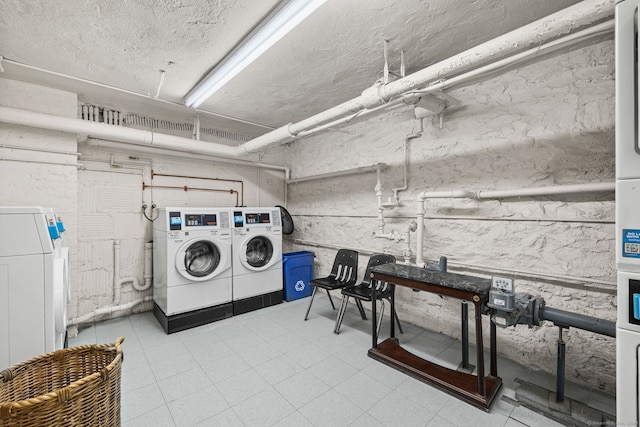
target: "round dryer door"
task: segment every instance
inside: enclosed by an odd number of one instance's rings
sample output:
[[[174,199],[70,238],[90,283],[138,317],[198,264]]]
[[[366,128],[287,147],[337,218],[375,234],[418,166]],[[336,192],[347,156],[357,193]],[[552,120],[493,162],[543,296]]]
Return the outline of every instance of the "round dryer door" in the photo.
[[[181,275],[186,278],[195,281],[202,281],[207,280],[215,276],[219,273],[218,268],[221,264],[222,256],[220,248],[213,242],[209,240],[201,239],[200,240],[190,241],[184,244],[177,253],[175,262],[176,268]]]
[[[242,250],[240,259],[246,268],[255,271],[262,271],[274,265],[281,256],[280,251],[273,243],[271,239],[265,235],[257,235],[247,240],[242,246]]]

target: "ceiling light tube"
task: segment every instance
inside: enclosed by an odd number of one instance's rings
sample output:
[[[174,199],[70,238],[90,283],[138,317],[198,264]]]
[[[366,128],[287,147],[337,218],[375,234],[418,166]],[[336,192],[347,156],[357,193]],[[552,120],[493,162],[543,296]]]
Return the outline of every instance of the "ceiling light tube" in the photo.
[[[190,91],[185,100],[186,106],[196,108],[277,42],[325,2],[327,0],[291,0],[265,20],[259,27],[248,36],[200,82]]]

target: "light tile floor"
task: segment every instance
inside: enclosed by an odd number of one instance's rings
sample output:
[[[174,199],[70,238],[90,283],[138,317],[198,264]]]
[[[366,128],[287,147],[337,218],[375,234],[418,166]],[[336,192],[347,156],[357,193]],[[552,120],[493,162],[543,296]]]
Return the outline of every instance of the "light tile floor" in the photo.
[[[370,323],[361,319],[354,305],[348,308],[339,336],[333,333],[336,311],[332,311],[326,298],[319,295],[315,301],[308,321],[302,321],[309,299],[288,302],[170,335],[166,335],[150,312],[96,323],[81,330],[77,337],[70,339],[70,345],[114,342],[119,335],[125,337],[122,379],[122,418],[124,426],[368,426],[491,426],[553,426],[559,424],[507,399],[496,398],[489,414],[368,357],[367,352],[371,345]],[[460,341],[404,323],[404,335],[399,335],[402,345],[425,358],[455,368],[460,361]],[[515,398],[516,377],[554,390],[555,378],[551,375],[532,371],[509,360],[499,358],[498,369],[504,383],[499,397]],[[565,395],[609,413],[615,413],[615,401],[611,396],[567,383]],[[388,336],[386,318],[381,333],[382,338]]]

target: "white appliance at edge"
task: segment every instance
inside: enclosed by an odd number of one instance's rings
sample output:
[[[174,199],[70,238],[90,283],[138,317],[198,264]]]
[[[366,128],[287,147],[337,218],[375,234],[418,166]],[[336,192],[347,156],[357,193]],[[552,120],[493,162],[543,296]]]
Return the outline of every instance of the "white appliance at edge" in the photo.
[[[640,142],[638,138],[639,111],[638,106],[638,92],[640,88],[638,77],[638,8],[640,0],[623,0],[616,3],[616,168],[616,247],[618,310],[616,337],[617,353],[617,386],[616,399],[617,409],[616,422],[622,425],[639,425],[640,421],[639,377],[640,371]]]
[[[283,302],[282,301],[283,275],[282,266],[282,229],[280,211],[278,207],[243,207],[233,209],[233,290],[234,314],[239,314]]]
[[[168,334],[231,316],[232,283],[231,238],[230,218],[228,209],[182,207],[170,208],[159,208],[159,214],[153,225],[154,314]]]
[[[38,207],[0,207],[0,234],[2,238],[0,245],[0,370],[35,356],[63,348],[66,340],[67,305],[69,297],[68,249],[62,237],[64,226],[53,209]]]

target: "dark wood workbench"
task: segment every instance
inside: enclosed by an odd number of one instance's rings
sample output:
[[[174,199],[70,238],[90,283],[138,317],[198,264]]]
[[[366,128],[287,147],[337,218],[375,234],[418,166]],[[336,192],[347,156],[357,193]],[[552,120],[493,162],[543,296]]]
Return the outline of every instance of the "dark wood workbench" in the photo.
[[[378,344],[377,329],[376,297],[374,288],[372,308],[372,347],[368,352],[369,356],[423,381],[438,387],[444,391],[487,411],[501,386],[502,380],[497,375],[496,326],[490,321],[490,375],[485,376],[482,327],[482,314],[486,309],[491,284],[491,280],[470,276],[436,271],[400,264],[386,264],[372,268],[372,279],[389,282],[393,286],[402,286],[469,301],[475,306],[475,321],[477,368],[477,375],[450,369],[419,357],[401,347],[395,335],[394,323],[395,292],[392,293],[390,316],[391,320],[391,332],[389,338]]]

